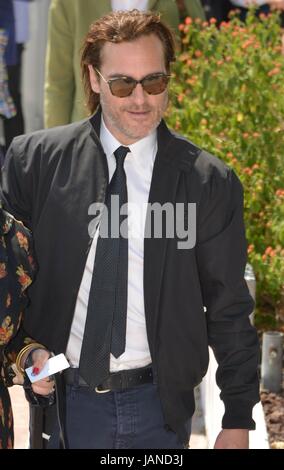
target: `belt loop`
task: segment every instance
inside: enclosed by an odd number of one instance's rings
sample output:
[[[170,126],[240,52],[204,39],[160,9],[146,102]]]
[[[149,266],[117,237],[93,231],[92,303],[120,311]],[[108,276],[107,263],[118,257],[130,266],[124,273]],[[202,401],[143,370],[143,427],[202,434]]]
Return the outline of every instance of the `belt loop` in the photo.
[[[74,372],[74,385],[75,387],[79,387],[79,368],[73,368]]]
[[[156,368],[155,369],[152,365],[153,380],[153,385],[157,385],[158,383],[158,376]]]

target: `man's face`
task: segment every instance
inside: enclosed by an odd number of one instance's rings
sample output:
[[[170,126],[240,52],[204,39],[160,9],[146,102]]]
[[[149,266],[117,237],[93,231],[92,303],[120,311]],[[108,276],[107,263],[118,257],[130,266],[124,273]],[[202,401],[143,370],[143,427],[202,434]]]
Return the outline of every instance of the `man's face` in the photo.
[[[150,95],[143,89],[141,84],[138,84],[129,97],[120,98],[112,95],[108,84],[104,82],[102,78],[99,79],[91,66],[89,66],[90,78],[93,91],[100,94],[100,101],[105,122],[107,127],[114,136],[124,145],[129,145],[143,138],[153,131],[159,124],[167,106],[168,98],[168,94],[167,90],[157,95]],[[101,54],[101,65],[100,72],[106,80],[120,75],[131,77],[138,81],[151,74],[160,72],[167,73],[165,66],[163,46],[159,38],[156,35],[152,34],[147,36],[143,36],[131,42],[113,43],[106,43],[103,47]]]

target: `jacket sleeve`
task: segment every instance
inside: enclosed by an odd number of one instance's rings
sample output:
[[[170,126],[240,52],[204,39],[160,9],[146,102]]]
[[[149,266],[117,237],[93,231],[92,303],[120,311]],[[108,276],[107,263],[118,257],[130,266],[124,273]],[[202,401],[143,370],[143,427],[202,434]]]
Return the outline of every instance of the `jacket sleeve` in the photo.
[[[9,147],[1,173],[0,197],[4,209],[11,213],[15,218],[22,221],[27,228],[32,229],[31,225],[33,206],[33,199],[34,189],[38,182],[38,177],[34,171],[36,167],[34,160],[32,158],[29,160],[25,158],[23,146],[26,139],[22,135],[13,139],[12,143]]]
[[[206,309],[208,333],[208,341],[215,355],[218,365],[216,381],[221,390],[220,398],[224,401],[225,411],[222,423],[223,428],[235,428],[254,429],[255,424],[252,418],[252,408],[259,400],[259,382],[258,378],[259,348],[257,332],[250,322],[249,317],[253,309],[253,301],[249,293],[244,277],[246,258],[246,244],[243,217],[243,194],[242,187],[237,177],[231,170],[227,170],[226,175],[212,177],[201,205],[201,214],[198,221],[198,233],[197,256],[204,305]]]
[[[71,122],[71,117],[72,113],[75,89],[75,82],[73,66],[74,42],[74,33],[72,25],[69,2],[65,0],[52,0],[49,12],[48,31],[48,38],[46,60],[46,71],[44,101],[44,120],[46,128],[67,124]]]

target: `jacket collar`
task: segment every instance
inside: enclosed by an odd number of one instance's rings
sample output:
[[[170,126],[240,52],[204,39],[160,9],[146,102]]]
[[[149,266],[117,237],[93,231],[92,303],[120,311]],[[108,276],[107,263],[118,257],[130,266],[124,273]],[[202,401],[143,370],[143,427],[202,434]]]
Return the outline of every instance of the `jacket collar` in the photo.
[[[189,141],[171,131],[167,126],[163,119],[157,128],[158,150],[156,160],[163,162],[171,167],[176,167],[183,171],[190,171],[197,157],[202,150]],[[104,155],[104,152],[99,139],[101,120],[101,108],[99,107],[96,113],[90,118],[88,120],[90,124],[90,134]]]

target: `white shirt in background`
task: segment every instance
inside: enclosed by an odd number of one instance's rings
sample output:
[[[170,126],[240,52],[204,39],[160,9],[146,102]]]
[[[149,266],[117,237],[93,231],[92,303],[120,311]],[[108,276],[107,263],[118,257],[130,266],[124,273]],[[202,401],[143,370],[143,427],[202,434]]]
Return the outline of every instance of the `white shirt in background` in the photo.
[[[30,3],[18,0],[13,0],[13,4],[15,20],[15,29],[16,43],[21,44],[26,43],[29,39],[29,4]]]
[[[128,10],[137,9],[142,11],[146,11],[148,7],[148,0],[111,0],[111,4],[112,8],[113,11],[124,10]]]
[[[245,8],[249,8],[249,6],[257,4],[259,6],[260,6],[264,5],[268,3],[267,0],[230,0],[233,5],[238,6]]]

